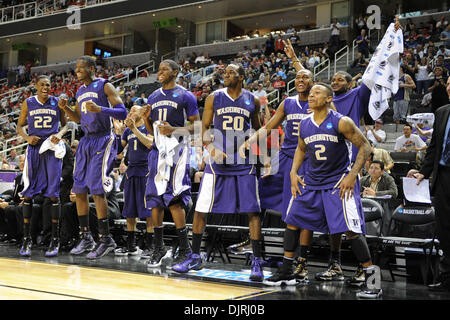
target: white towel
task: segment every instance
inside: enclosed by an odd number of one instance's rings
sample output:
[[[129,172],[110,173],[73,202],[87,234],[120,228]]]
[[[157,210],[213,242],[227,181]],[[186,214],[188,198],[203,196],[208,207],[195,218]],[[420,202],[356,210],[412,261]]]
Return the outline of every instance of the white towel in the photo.
[[[403,52],[403,34],[401,29],[395,31],[394,27],[394,23],[391,23],[384,36],[377,48],[362,78],[364,84],[371,90],[371,94],[369,104],[369,113],[374,120],[379,119],[386,109],[389,107],[388,100],[393,94],[397,93],[398,89],[400,61],[399,60],[399,54]]]
[[[158,159],[157,169],[157,173],[154,179],[154,182],[159,196],[165,193],[167,189],[167,185],[170,179],[170,172],[171,168],[174,164],[173,159],[175,155],[175,149],[179,144],[178,140],[174,137],[170,137],[160,134],[159,129],[160,121],[156,121],[153,125],[154,137],[154,141],[157,148],[159,152]]]
[[[48,150],[51,150],[55,152],[55,157],[59,159],[65,158],[64,157],[66,153],[65,143],[61,140],[56,144],[55,145],[52,141],[51,143],[51,137],[48,137],[42,144],[39,150],[39,154],[41,154]]]

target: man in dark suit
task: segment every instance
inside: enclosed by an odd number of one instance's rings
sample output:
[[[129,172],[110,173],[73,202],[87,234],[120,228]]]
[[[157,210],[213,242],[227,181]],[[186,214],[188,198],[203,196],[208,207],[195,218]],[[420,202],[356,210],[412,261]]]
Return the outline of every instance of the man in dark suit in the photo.
[[[417,179],[417,185],[422,179],[431,177],[431,194],[434,195],[434,205],[436,217],[436,230],[437,234],[443,254],[440,265],[440,272],[437,283],[429,286],[432,290],[440,290],[450,291],[450,196],[449,196],[450,184],[450,104],[441,107],[436,111],[432,137],[431,141],[426,153],[424,162],[420,171],[414,175]],[[450,98],[450,77],[447,81],[446,91]]]

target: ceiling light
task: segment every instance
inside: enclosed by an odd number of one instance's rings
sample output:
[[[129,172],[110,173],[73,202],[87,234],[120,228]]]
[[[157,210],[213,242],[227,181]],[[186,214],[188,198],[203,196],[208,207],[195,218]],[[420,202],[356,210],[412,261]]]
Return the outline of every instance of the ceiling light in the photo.
[[[200,9],[203,7],[200,5],[197,7]]]

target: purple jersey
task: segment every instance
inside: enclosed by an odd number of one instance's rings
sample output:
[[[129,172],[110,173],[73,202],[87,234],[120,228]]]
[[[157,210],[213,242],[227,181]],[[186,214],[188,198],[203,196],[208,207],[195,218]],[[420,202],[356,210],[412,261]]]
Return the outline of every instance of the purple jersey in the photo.
[[[286,98],[284,104],[284,110],[286,118],[286,123],[284,132],[285,134],[281,150],[291,157],[293,158],[295,153],[296,148],[298,144],[298,132],[299,124],[303,118],[304,119],[310,115],[307,113],[308,107],[308,101],[298,101],[298,95],[295,96]]]
[[[196,97],[189,91],[178,85],[175,88],[167,90],[159,89],[154,91],[148,98],[148,103],[151,107],[150,119],[154,122],[157,121],[165,121],[174,127],[184,127],[187,120],[186,117],[196,116],[199,112]]]
[[[98,105],[105,108],[111,108],[110,104],[106,95],[104,92],[104,86],[109,81],[102,78],[97,78],[87,86],[83,85],[79,88],[76,97],[78,103],[80,107],[81,117],[81,127],[85,135],[105,136],[110,134],[112,129],[112,121],[110,116],[102,113],[87,112],[85,105],[87,101],[91,100]]]
[[[355,123],[359,129],[361,118],[363,118],[368,109],[371,91],[366,85],[362,84],[360,86],[347,92],[347,93],[336,96],[334,96],[333,101],[336,108],[337,112],[352,119]],[[354,162],[356,158],[359,149],[352,145],[351,161]]]
[[[130,128],[126,128],[122,136],[122,140],[128,144],[128,167],[127,172],[131,173],[130,168],[135,168],[142,167],[144,175],[146,175],[148,171],[148,167],[147,163],[148,153],[150,151],[136,136]],[[145,135],[148,134],[147,130],[144,125],[136,128]]]
[[[330,109],[330,112],[320,126],[315,123],[313,118],[313,114],[301,122],[300,129],[300,136],[306,144],[306,152],[308,159],[308,170],[306,171],[304,180],[307,189],[316,190],[334,188],[339,181],[348,170],[350,164],[349,147],[343,134],[339,133],[338,128],[339,120],[344,116]]]
[[[242,94],[236,99],[232,99],[227,92],[227,88],[215,90],[214,95],[213,109],[214,111],[214,146],[218,149],[223,151],[228,155],[222,164],[217,164],[213,161],[205,168],[205,172],[223,175],[242,175],[255,173],[253,166],[250,162],[250,156],[243,160],[239,155],[238,149],[249,135],[252,127],[251,121],[255,110],[255,96],[249,91],[242,89]]]
[[[27,114],[28,131],[28,135],[33,136],[37,136],[42,138],[46,138],[54,134],[58,133],[60,118],[60,111],[58,105],[58,99],[52,96],[51,95],[45,103],[41,103],[38,99],[36,95],[27,99],[28,115]]]

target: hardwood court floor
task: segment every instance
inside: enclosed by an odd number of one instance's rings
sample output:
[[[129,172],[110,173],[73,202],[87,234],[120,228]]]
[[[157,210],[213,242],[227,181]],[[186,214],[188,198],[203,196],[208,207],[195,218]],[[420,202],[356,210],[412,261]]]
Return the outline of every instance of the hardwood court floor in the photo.
[[[15,299],[30,299],[53,300],[74,299],[88,300],[95,299],[118,300],[191,300],[195,299],[208,300],[239,299],[239,297],[250,297],[268,292],[258,288],[199,281],[149,275],[123,271],[118,271],[73,265],[55,264],[19,259],[0,258],[0,300]]]
[[[42,249],[34,248],[30,259],[18,257],[18,247],[0,245],[0,300],[103,300],[150,300],[156,303],[173,300],[203,300],[208,301],[233,300],[262,301],[275,300],[279,302],[286,301],[325,300],[329,301],[356,300],[356,289],[347,287],[343,282],[322,282],[314,279],[314,273],[326,270],[326,264],[316,263],[309,265],[310,283],[284,288],[267,287],[262,284],[249,281],[250,268],[233,258],[234,263],[222,263],[219,259],[205,264],[202,270],[185,274],[179,274],[164,266],[156,268],[147,268],[146,260],[130,257],[117,257],[111,254],[98,260],[89,260],[82,256],[72,256],[65,252],[54,258],[45,258]],[[402,278],[392,281],[387,270],[383,270],[382,284],[383,294],[382,300],[405,300],[450,301],[450,292],[439,293],[431,292],[423,284],[410,282]],[[355,266],[344,266],[347,278],[353,274]],[[266,278],[277,269],[265,268]]]

